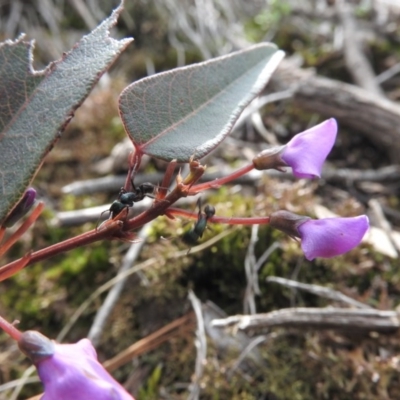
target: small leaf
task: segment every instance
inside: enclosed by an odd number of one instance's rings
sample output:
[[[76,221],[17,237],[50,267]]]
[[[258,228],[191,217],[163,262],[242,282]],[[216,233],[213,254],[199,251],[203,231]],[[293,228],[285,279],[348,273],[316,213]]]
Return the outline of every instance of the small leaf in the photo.
[[[103,23],[77,43],[71,51],[63,55],[62,59],[49,65],[45,70],[36,73],[31,66],[33,42],[24,42],[22,37],[14,41],[7,41],[0,44],[0,224],[22,196],[47,153],[51,149],[73,115],[74,110],[81,104],[97,81],[129,43],[133,39],[115,40],[109,36],[109,29],[115,24],[122,9],[122,4]]]
[[[120,113],[127,132],[139,152],[169,161],[176,159],[181,162],[187,162],[193,155],[198,159],[212,151],[229,133],[243,109],[260,93],[284,55],[274,44],[264,43],[224,56],[212,60],[147,77],[128,86],[120,95]]]

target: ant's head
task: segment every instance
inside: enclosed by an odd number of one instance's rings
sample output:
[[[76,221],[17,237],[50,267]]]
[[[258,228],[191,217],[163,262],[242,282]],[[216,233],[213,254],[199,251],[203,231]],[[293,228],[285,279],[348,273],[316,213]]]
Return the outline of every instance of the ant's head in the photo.
[[[207,204],[204,208],[204,212],[207,218],[212,218],[215,214],[216,211],[214,206],[208,205]]]
[[[145,194],[150,194],[154,193],[155,187],[155,185],[151,183],[147,182],[142,184],[141,183],[140,188],[139,186],[141,192]]]

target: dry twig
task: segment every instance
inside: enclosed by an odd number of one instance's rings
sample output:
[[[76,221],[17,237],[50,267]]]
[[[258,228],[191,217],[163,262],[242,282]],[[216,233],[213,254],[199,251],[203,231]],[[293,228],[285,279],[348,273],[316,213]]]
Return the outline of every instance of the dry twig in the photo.
[[[391,333],[397,332],[400,326],[399,314],[395,311],[385,311],[370,309],[347,309],[330,307],[328,308],[293,308],[283,309],[264,314],[250,315],[241,315],[233,316],[223,319],[217,319],[212,322],[212,326],[221,328],[228,327],[233,327],[240,330],[246,331],[254,329],[267,329],[275,327],[290,327],[300,329],[332,329],[344,331]]]
[[[287,287],[303,290],[307,291],[321,297],[327,298],[336,301],[342,302],[358,308],[367,309],[371,309],[372,307],[351,298],[338,291],[318,285],[301,283],[296,281],[278,277],[271,276],[267,278],[267,282],[274,282]]]
[[[189,299],[191,302],[196,316],[197,324],[196,334],[195,345],[197,349],[197,353],[194,376],[193,376],[191,385],[189,387],[189,400],[198,400],[200,395],[200,382],[203,375],[204,367],[206,362],[207,356],[207,343],[204,320],[202,310],[202,306],[200,301],[191,290],[189,293]]]
[[[357,25],[355,19],[352,14],[352,10],[349,4],[342,0],[336,0],[336,10],[343,26],[344,34],[344,44],[343,42],[345,60],[347,68],[352,76],[357,85],[368,91],[373,96],[384,96],[384,92],[377,83],[374,71],[362,51],[357,32]]]

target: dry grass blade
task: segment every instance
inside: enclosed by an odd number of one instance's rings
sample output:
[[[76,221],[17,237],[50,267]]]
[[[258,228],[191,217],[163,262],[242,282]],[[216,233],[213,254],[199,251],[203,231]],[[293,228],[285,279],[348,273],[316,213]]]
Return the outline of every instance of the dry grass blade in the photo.
[[[139,356],[156,348],[173,337],[185,334],[189,331],[192,331],[194,327],[194,313],[191,312],[172,322],[160,329],[135,343],[111,359],[104,362],[103,366],[110,372],[129,362],[134,358]]]

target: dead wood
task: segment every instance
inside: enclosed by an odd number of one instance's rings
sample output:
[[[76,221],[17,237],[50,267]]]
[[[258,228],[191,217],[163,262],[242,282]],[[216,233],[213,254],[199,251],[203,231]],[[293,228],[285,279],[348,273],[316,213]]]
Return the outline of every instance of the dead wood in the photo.
[[[357,85],[367,90],[372,96],[384,96],[384,92],[380,87],[375,78],[375,74],[369,62],[362,51],[362,44],[361,44],[357,34],[357,23],[353,15],[353,9],[343,0],[336,0],[336,9],[344,31],[344,40],[343,47],[346,66],[354,81]]]
[[[263,314],[249,315],[241,315],[233,316],[223,319],[217,319],[212,322],[212,326],[217,327],[232,327],[244,331],[277,327],[289,327],[303,329],[334,329],[344,331],[355,331],[387,333],[394,333],[400,328],[400,323],[398,315],[396,311],[385,311],[370,309],[349,309],[328,307],[330,308],[294,308],[282,309]]]

